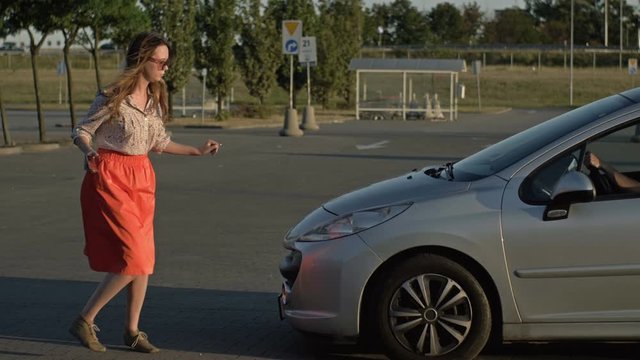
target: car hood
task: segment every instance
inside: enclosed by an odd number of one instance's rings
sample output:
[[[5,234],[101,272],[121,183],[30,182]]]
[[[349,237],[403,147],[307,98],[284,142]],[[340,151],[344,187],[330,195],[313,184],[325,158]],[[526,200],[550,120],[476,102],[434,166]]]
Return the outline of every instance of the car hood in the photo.
[[[459,192],[467,191],[471,183],[465,182],[448,181],[442,178],[434,178],[423,173],[427,169],[423,169],[400,176],[369,185],[365,187],[343,195],[328,202],[323,205],[326,210],[338,216],[348,214],[359,210],[406,202],[418,202],[432,198],[436,198]]]

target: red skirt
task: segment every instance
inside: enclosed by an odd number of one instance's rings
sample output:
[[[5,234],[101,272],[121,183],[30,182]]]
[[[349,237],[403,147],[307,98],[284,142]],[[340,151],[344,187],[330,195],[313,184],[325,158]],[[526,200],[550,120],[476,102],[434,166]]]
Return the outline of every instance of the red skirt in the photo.
[[[96,271],[130,275],[144,275],[153,273],[155,261],[154,230],[153,226],[155,207],[155,174],[150,161],[146,155],[126,155],[118,152],[100,149],[98,152],[100,156],[96,173],[87,172],[82,183],[81,194],[81,204],[85,238],[84,254],[88,257],[90,268]]]

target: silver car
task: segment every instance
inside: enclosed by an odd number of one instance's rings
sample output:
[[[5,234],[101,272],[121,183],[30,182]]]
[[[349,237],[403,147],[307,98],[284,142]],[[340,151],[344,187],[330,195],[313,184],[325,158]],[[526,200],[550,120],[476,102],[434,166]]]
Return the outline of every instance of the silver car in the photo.
[[[640,338],[640,197],[638,190],[619,187],[614,176],[586,163],[589,152],[631,179],[640,179],[640,148],[638,130],[640,122],[640,88],[595,101],[517,134],[457,162],[420,169],[343,195],[315,210],[289,231],[283,244],[290,252],[279,265],[284,280],[279,300],[281,315],[300,331],[342,337],[373,336],[392,359],[471,359],[478,355],[488,342],[585,339],[610,340],[636,340]]]

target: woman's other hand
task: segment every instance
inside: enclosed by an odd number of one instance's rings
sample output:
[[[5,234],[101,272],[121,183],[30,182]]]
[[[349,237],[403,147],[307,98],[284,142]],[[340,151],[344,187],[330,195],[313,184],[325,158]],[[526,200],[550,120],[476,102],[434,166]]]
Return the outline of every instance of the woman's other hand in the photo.
[[[97,173],[98,169],[98,163],[100,159],[99,155],[95,150],[91,149],[85,154],[87,163],[88,170],[92,173]]]
[[[209,154],[214,155],[219,151],[222,144],[217,142],[213,140],[207,140],[204,145],[203,145],[198,149],[200,153],[200,155],[204,155]]]

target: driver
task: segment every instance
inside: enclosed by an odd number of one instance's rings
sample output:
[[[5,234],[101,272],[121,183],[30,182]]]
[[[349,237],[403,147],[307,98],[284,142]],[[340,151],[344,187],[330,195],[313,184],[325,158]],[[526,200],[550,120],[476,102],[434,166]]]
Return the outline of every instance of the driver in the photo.
[[[585,164],[589,167],[599,170],[603,170],[616,184],[620,189],[630,191],[636,192],[640,192],[640,182],[618,171],[611,166],[607,164],[602,161],[594,154],[588,151],[585,156]]]

